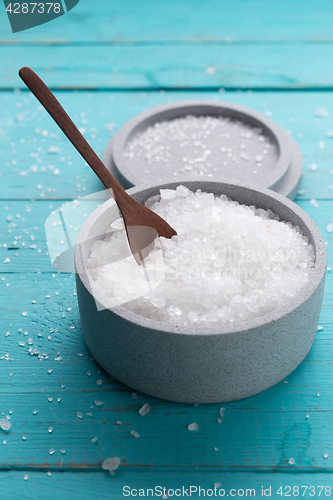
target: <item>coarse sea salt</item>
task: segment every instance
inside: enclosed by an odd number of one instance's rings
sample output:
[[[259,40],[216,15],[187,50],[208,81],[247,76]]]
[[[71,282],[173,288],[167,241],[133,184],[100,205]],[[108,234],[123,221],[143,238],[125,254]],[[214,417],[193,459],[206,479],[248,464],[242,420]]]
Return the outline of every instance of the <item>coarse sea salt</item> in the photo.
[[[102,464],[102,469],[105,470],[109,470],[110,474],[119,467],[120,463],[120,458],[116,456],[115,457],[111,457],[104,460]]]
[[[251,206],[241,205],[223,195],[218,196],[198,190],[195,194],[182,185],[173,190],[162,189],[160,195],[149,199],[146,205],[161,216],[177,231],[177,235],[169,239],[161,238],[156,243],[157,252],[152,251],[144,261],[145,266],[138,266],[130,253],[124,230],[116,230],[106,236],[104,240],[96,240],[91,248],[91,254],[87,261],[87,267],[93,280],[111,301],[117,296],[124,307],[139,315],[162,322],[183,326],[227,325],[249,320],[262,316],[288,303],[308,281],[315,260],[312,246],[301,232],[299,227],[282,221],[271,211]],[[110,263],[110,255],[115,260]]]
[[[163,167],[163,175],[177,176],[185,174],[196,177],[205,175],[210,176],[222,167],[225,175],[232,174],[235,168],[242,172],[242,178],[250,180],[255,169],[259,167],[261,174],[271,171],[272,165],[277,163],[277,149],[269,137],[263,134],[263,130],[258,127],[253,127],[239,120],[234,120],[228,117],[203,115],[202,116],[187,115],[172,119],[159,121],[138,133],[128,142],[124,154],[130,168],[137,169],[138,162],[142,162],[144,166],[143,172],[148,178],[156,172],[156,168]]]

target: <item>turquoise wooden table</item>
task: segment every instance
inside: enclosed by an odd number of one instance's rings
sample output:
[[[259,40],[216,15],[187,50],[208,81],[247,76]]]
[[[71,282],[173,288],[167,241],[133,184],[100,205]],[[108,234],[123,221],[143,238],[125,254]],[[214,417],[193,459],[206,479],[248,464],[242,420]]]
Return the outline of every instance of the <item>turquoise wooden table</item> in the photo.
[[[142,496],[196,498],[206,496],[269,496],[330,497],[333,486],[333,276],[333,235],[326,228],[333,220],[333,8],[331,1],[210,0],[206,2],[178,0],[164,2],[124,0],[120,2],[82,0],[70,13],[48,24],[13,35],[3,7],[0,18],[0,256],[0,308],[1,312],[0,351],[0,418],[9,418],[10,431],[0,430],[0,499],[103,499]],[[260,395],[236,402],[198,406],[168,403],[132,391],[107,375],[92,359],[83,340],[77,306],[74,274],[55,274],[48,255],[44,225],[49,214],[65,202],[101,189],[100,183],[17,76],[18,69],[25,64],[35,69],[51,88],[100,156],[113,133],[134,115],[154,105],[184,99],[204,98],[240,103],[266,114],[291,133],[303,153],[303,176],[297,202],[316,221],[327,243],[328,267],[325,292],[316,340],[307,358],[288,378]],[[116,455],[122,462],[113,476],[101,468],[103,460]],[[138,412],[145,402],[151,407],[149,413],[142,417]],[[191,433],[186,426],[196,421],[200,430]],[[131,430],[141,435],[134,439]]]

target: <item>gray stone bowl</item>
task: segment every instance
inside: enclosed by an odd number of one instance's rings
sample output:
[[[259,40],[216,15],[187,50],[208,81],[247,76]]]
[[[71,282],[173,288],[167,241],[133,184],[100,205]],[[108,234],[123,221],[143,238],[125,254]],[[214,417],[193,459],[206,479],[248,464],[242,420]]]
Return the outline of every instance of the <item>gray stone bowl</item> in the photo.
[[[296,197],[302,172],[302,158],[297,145],[293,138],[274,122],[257,111],[234,103],[211,100],[187,100],[163,104],[147,110],[133,117],[122,127],[116,133],[109,142],[104,152],[103,161],[112,174],[116,176],[122,185],[127,188],[140,185],[145,177],[151,182],[167,181],[171,179],[177,180],[173,175],[176,171],[176,165],[183,164],[183,157],[188,155],[188,149],[184,147],[180,148],[173,142],[166,139],[163,145],[168,147],[172,153],[173,160],[168,166],[161,162],[155,162],[152,168],[144,157],[138,157],[134,159],[127,158],[125,153],[128,145],[134,137],[160,121],[171,120],[189,115],[219,117],[228,118],[232,121],[238,120],[252,128],[261,128],[264,135],[268,136],[276,148],[276,158],[255,174],[246,162],[239,164],[232,162],[227,166],[223,165],[222,157],[218,154],[209,159],[215,168],[209,176],[199,177],[190,172],[184,175],[193,180],[204,179],[212,180],[227,177],[236,181],[247,182],[252,182],[261,187],[271,189],[292,199]],[[228,141],[229,146],[238,148],[243,139],[232,137]],[[210,138],[209,146],[215,148],[217,138]],[[253,156],[255,151],[247,150]]]
[[[324,287],[326,264],[326,249],[322,235],[312,219],[298,206],[281,195],[270,190],[231,181],[204,181],[183,180],[164,184],[132,188],[127,192],[142,204],[150,197],[159,193],[160,188],[174,188],[181,183],[194,191],[198,189],[218,195],[224,194],[240,203],[273,210],[283,220],[299,226],[313,246],[315,254],[315,265],[311,271],[311,278],[296,298],[291,299],[288,304],[264,316],[232,326],[201,328],[182,328],[142,317],[133,313],[122,306],[102,309],[95,304],[107,305],[108,299],[89,277],[85,263],[89,255],[92,242],[105,234],[111,222],[119,217],[117,207],[112,199],[104,203],[92,213],[83,226],[78,236],[75,251],[77,293],[83,334],[89,349],[96,360],[105,370],[119,381],[133,389],[165,400],[188,403],[215,403],[236,400],[254,395],[272,386],[286,377],[300,364],[310,350],[316,334]]]

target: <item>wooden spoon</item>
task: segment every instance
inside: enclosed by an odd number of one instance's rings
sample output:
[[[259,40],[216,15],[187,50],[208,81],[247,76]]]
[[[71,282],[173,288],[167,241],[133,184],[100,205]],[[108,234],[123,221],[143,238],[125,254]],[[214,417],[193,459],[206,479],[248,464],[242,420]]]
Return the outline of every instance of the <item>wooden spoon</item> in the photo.
[[[50,90],[32,69],[28,67],[24,67],[19,70],[19,75],[23,81],[44,107],[78,151],[97,175],[104,185],[112,194],[122,215],[130,248],[134,257],[139,265],[152,248],[152,244],[157,235],[162,237],[170,238],[178,233],[163,219],[155,213],[129,196],[107,169],[88,143]]]

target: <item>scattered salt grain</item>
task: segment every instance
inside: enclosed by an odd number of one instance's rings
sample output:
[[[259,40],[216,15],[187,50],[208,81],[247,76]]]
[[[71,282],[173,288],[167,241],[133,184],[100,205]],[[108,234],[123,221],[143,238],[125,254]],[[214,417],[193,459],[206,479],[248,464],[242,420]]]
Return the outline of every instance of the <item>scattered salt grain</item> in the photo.
[[[147,414],[149,412],[150,408],[148,404],[146,403],[140,408],[139,413],[142,417],[143,416]]]
[[[188,430],[193,431],[198,431],[199,429],[199,427],[197,423],[192,423],[188,425]]]
[[[11,424],[7,418],[1,418],[0,421],[0,427],[3,431],[8,432],[10,430]]]
[[[59,148],[55,146],[51,146],[48,148],[48,152],[51,154],[55,154],[59,152]]]
[[[295,459],[294,458],[290,458],[288,462],[290,465],[295,465]]]
[[[313,163],[314,164],[309,165],[309,169],[313,171],[316,171],[318,168],[317,164]]]
[[[323,106],[321,107],[316,109],[315,111],[315,115],[319,117],[325,117],[329,116],[329,113],[325,106]]]
[[[26,475],[25,473],[24,478],[25,481],[29,479],[29,475],[27,473]]]
[[[323,456],[323,458],[327,459],[329,455],[326,451]]]
[[[133,399],[136,401],[138,401],[138,396],[134,393],[133,392],[131,396],[132,398]]]
[[[62,449],[60,449],[60,453],[62,454],[65,454],[66,452],[66,450]]]
[[[55,449],[53,448],[52,447],[49,451],[49,454],[52,455],[55,453]]]
[[[116,423],[116,425],[122,425],[122,422],[119,420],[117,420]]]
[[[218,447],[214,447],[214,451],[218,451],[220,449]]]
[[[139,433],[133,430],[130,431],[130,432],[135,438],[139,438],[140,437]]]
[[[82,419],[83,417],[83,416],[82,412],[78,411],[77,414],[77,418]]]
[[[91,277],[111,300],[117,300],[135,313],[161,322],[175,324],[179,327],[190,326],[233,324],[262,316],[288,303],[309,280],[314,264],[314,252],[306,237],[302,235],[299,228],[280,220],[272,211],[238,204],[225,196],[215,197],[212,193],[192,192],[183,186],[177,186],[174,199],[168,196],[157,201],[158,197],[148,200],[146,205],[160,215],[177,231],[177,235],[170,239],[160,238],[159,243],[162,251],[151,252],[145,260],[153,290],[149,290],[146,277],[131,255],[120,261],[118,256],[129,249],[124,231],[113,232],[102,241],[98,240],[93,243],[87,264]],[[116,261],[109,263],[111,254],[117,255]]]
[[[100,379],[96,381],[97,386],[98,385],[102,385],[103,381]]]
[[[305,418],[308,418],[306,419],[310,418],[310,415],[309,414],[306,414]]]
[[[48,475],[49,477],[52,475],[51,471],[48,471],[47,473],[47,477]]]
[[[120,463],[120,458],[118,457],[110,457],[103,461],[102,465],[102,469],[105,470],[109,470],[110,473],[114,471],[119,467]]]
[[[333,223],[329,223],[326,227],[327,232],[332,233],[333,231]]]
[[[49,433],[52,433],[53,431],[53,427],[49,427],[48,430]]]
[[[219,482],[215,482],[214,484],[214,488],[219,488],[221,485],[221,483]]]
[[[103,401],[95,400],[94,402],[96,406],[100,406],[104,404]]]
[[[98,437],[93,437],[91,440],[92,443],[96,443],[98,441]]]

